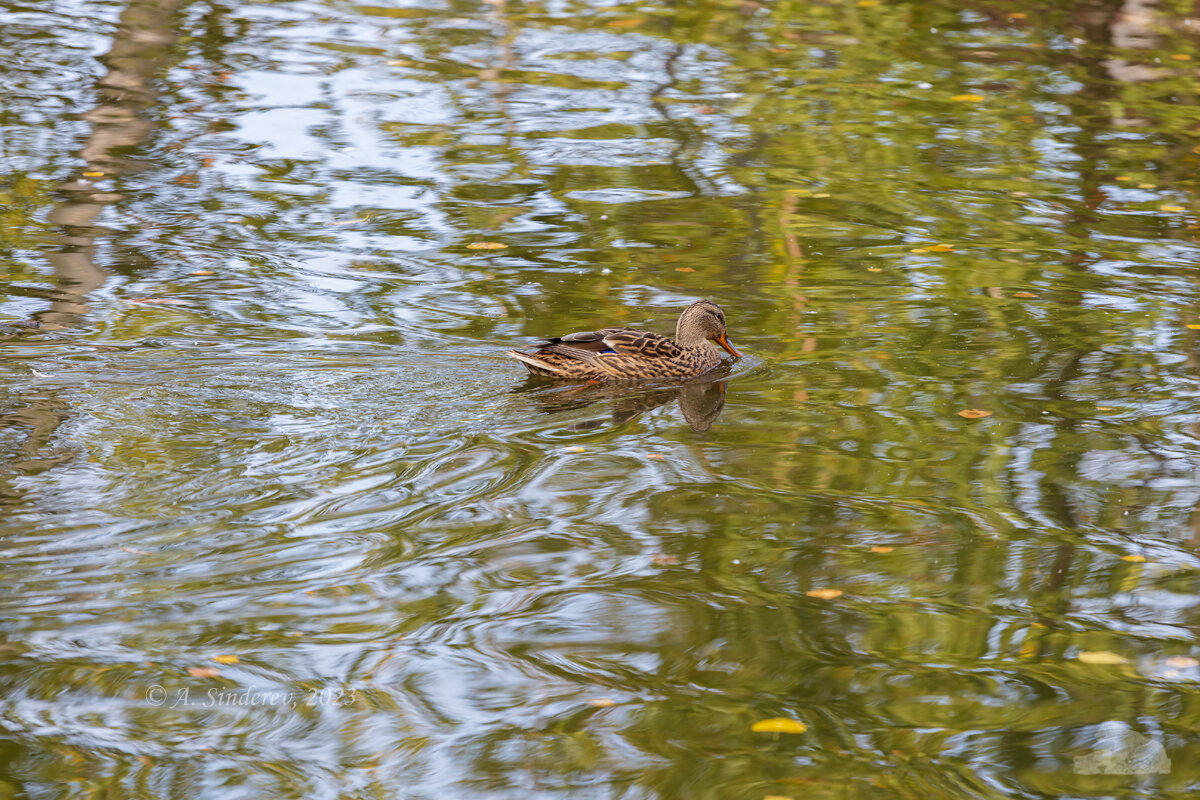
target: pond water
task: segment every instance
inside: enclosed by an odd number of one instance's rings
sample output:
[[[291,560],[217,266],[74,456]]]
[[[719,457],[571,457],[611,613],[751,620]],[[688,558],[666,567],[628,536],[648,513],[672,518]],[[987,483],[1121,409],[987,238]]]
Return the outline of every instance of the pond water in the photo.
[[[0,798],[766,798],[1188,798],[1200,795],[1200,271],[1200,25],[1190,2],[901,0],[613,2],[57,0],[3,4],[0,214]],[[565,387],[534,383],[504,351],[544,336],[618,323],[670,333],[680,309],[702,297],[721,304],[743,358],[689,387]]]

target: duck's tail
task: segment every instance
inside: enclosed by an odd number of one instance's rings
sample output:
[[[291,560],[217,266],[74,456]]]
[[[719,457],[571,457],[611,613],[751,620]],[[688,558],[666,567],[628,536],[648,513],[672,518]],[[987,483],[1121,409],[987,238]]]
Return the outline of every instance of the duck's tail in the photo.
[[[531,373],[537,375],[554,377],[562,374],[561,370],[533,355],[515,350],[508,350],[506,354],[522,362]]]

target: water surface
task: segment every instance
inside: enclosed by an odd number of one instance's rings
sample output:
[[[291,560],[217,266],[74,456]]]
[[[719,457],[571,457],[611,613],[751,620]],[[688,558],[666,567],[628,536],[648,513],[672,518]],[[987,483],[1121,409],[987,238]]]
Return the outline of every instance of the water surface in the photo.
[[[1189,798],[1200,792],[1198,287],[1199,25],[1186,4],[915,2],[229,2],[0,2],[3,67],[0,311],[0,797]],[[617,323],[670,332],[682,307],[703,296],[722,304],[744,358],[701,384],[617,392],[534,385],[503,351],[547,335]],[[768,717],[802,722],[803,734],[753,732]]]

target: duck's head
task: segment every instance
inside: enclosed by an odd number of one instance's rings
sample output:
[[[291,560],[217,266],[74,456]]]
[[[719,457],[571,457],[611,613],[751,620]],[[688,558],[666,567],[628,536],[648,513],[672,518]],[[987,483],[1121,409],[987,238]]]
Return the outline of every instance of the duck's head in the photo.
[[[694,346],[705,341],[713,341],[735,357],[740,357],[741,353],[734,348],[727,335],[725,314],[715,303],[707,300],[700,300],[688,307],[680,316],[677,324],[676,341],[683,347]]]

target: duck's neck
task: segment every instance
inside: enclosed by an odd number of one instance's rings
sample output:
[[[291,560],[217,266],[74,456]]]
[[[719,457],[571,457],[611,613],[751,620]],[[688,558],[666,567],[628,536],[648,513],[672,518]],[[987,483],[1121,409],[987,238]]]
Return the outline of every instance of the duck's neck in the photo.
[[[685,324],[685,320],[682,317],[677,324],[675,341],[681,347],[687,349],[703,349],[708,341],[703,331],[693,324]],[[695,320],[687,320],[691,323]]]
[[[677,331],[676,342],[679,346],[685,349],[704,349],[708,343],[707,338],[701,333],[690,331]]]

